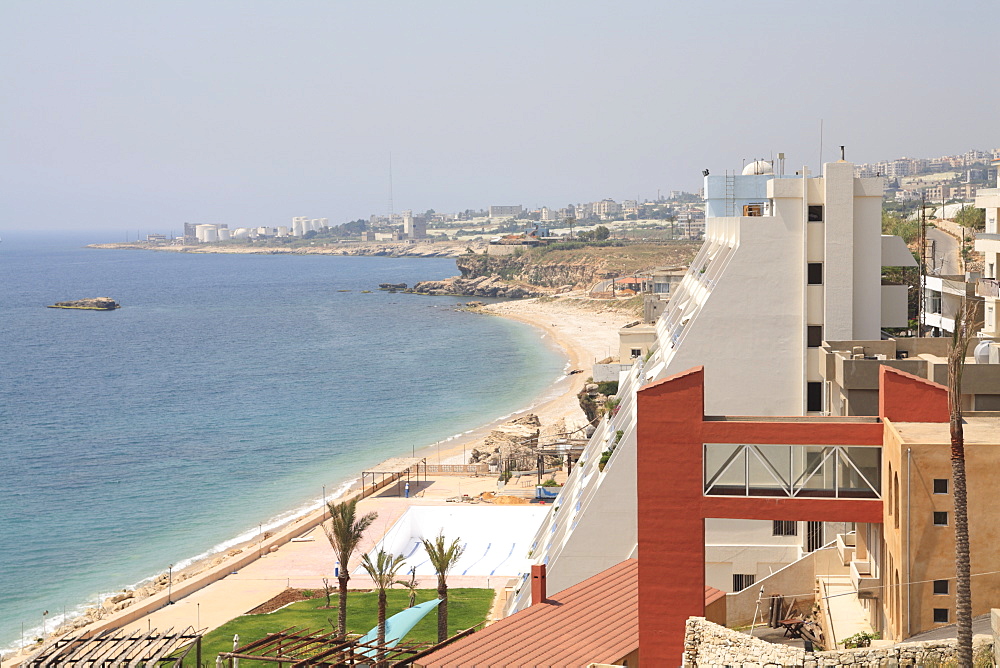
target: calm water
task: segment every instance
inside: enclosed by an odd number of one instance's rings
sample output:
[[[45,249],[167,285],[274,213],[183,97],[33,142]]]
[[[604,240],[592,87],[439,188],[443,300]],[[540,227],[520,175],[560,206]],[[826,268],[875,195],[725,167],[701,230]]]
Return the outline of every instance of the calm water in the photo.
[[[525,406],[560,375],[565,359],[544,344],[537,331],[518,323],[453,310],[458,299],[360,291],[381,283],[440,278],[456,274],[453,260],[203,255],[83,249],[86,239],[7,238],[0,246],[0,473],[0,648],[38,631],[44,609],[49,611],[48,623],[110,591],[123,588],[242,536],[256,535],[259,527],[318,504],[323,484],[329,494],[366,466],[459,433]],[[114,313],[44,309],[57,300],[109,295],[124,305]]]

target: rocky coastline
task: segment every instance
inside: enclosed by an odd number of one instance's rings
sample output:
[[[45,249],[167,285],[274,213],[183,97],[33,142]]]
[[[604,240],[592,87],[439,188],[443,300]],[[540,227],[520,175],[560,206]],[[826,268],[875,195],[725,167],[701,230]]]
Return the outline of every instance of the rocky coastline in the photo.
[[[430,295],[449,295],[494,298],[513,299],[519,299],[551,295],[554,291],[532,286],[528,286],[511,283],[494,276],[484,276],[475,278],[468,278],[454,277],[442,280],[422,281],[404,291],[408,293]]]

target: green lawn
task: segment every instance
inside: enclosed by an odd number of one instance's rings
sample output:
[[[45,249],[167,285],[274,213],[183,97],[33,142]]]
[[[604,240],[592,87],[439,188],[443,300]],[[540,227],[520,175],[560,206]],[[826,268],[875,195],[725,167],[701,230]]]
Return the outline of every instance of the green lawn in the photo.
[[[338,595],[331,596],[331,608],[327,609],[325,597],[297,602],[271,613],[259,615],[245,615],[234,619],[206,635],[202,642],[203,664],[214,665],[216,655],[221,652],[232,651],[234,634],[239,634],[241,646],[264,637],[267,633],[280,631],[292,626],[317,631],[331,632],[337,621],[338,609]],[[483,622],[487,618],[495,592],[490,589],[459,589],[449,589],[448,605],[449,636]],[[377,624],[377,592],[348,592],[348,632],[361,634],[366,633]],[[431,611],[403,640],[418,642],[437,642],[437,611]],[[387,595],[387,618],[404,609],[408,602],[408,592],[404,590],[388,590]],[[417,590],[416,602],[420,603],[436,597],[436,589]],[[241,661],[241,668],[257,665],[255,662]],[[274,664],[260,662],[261,666],[274,668]],[[193,648],[190,656],[193,664]]]

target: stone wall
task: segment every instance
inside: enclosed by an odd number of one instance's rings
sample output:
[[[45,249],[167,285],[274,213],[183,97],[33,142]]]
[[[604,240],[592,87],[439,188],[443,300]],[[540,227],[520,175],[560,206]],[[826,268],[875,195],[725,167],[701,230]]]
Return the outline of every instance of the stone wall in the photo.
[[[808,653],[798,648],[770,643],[707,621],[701,617],[692,617],[687,620],[683,665],[695,667],[736,666],[765,668],[791,666],[809,668],[848,666],[859,668],[894,666],[921,666],[940,665],[956,656],[955,640],[927,641],[872,648],[850,649]],[[982,651],[977,645],[977,652]]]

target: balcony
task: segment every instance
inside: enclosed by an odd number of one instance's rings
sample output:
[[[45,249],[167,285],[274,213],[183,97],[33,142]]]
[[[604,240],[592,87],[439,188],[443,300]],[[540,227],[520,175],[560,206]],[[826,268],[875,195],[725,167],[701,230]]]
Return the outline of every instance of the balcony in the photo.
[[[1000,298],[1000,281],[989,278],[979,278],[976,287],[976,295],[979,296],[989,298]]]
[[[842,565],[847,566],[853,562],[856,551],[856,533],[850,533],[846,534],[837,534],[836,546]]]
[[[878,598],[880,586],[880,578],[873,577],[870,561],[863,561],[853,560],[851,563],[851,581],[854,588],[857,592],[858,598]]]

